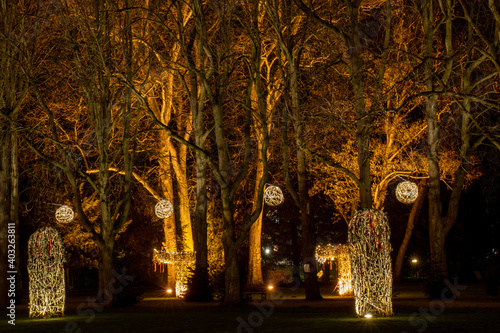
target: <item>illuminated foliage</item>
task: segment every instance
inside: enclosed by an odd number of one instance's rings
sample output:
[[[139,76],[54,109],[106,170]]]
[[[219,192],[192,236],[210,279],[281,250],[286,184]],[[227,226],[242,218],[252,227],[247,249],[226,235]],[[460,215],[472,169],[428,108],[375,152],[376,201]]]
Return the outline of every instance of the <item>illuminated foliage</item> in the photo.
[[[65,292],[64,267],[65,255],[64,247],[59,233],[55,229],[48,227],[42,227],[32,234],[28,243],[28,262],[29,284],[29,318],[47,318],[64,315]]]

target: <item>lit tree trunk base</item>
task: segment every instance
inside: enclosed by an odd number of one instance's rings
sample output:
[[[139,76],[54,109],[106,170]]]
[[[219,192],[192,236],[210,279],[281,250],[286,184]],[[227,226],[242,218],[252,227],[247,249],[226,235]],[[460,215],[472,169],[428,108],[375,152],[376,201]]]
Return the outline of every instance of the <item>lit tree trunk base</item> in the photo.
[[[260,216],[251,227],[250,231],[249,240],[249,269],[247,281],[247,285],[252,286],[256,286],[264,284],[262,273],[261,256],[261,244],[262,216],[262,212]]]
[[[65,286],[64,265],[65,253],[60,234],[55,229],[48,227],[42,227],[30,236],[28,243],[28,263],[29,285],[29,318],[46,318],[64,316],[65,298]]]
[[[356,311],[358,317],[369,315],[389,316],[393,315],[392,304],[392,270],[390,252],[392,249],[389,241],[390,235],[390,229],[386,215],[382,211],[371,209],[358,211],[349,223],[348,238],[348,242],[350,253]]]

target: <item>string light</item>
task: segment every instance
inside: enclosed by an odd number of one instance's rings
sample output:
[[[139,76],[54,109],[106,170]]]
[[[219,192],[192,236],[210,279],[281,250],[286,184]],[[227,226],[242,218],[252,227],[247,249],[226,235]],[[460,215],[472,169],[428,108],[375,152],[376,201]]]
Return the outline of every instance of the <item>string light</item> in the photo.
[[[338,289],[339,295],[344,296],[352,294],[353,289],[352,286],[352,280],[350,259],[349,252],[349,247],[345,244],[328,244],[326,245],[317,245],[315,255],[317,261],[322,264],[329,260],[331,262],[337,259],[337,267],[339,276],[337,285],[335,289]]]
[[[157,217],[163,219],[167,218],[171,216],[173,212],[173,207],[170,201],[166,200],[167,199],[163,199],[159,201],[158,202],[155,207],[155,213]]]
[[[268,186],[267,186],[264,192],[264,199],[266,204],[270,206],[276,206],[282,203],[284,199],[283,194],[281,190],[278,186],[270,185]]]
[[[64,315],[65,295],[64,269],[63,264],[65,260],[65,252],[61,237],[55,229],[48,227],[42,227],[30,236],[28,243],[28,264],[29,286],[29,318],[47,318]]]
[[[364,316],[368,314],[377,314],[383,316],[390,316],[393,314],[392,305],[392,269],[390,253],[392,250],[389,240],[390,236],[390,230],[386,214],[379,210],[371,209],[368,209],[356,212],[355,216],[350,220],[348,230],[348,241],[350,253],[352,270],[356,312],[358,316]]]
[[[414,203],[418,195],[418,187],[415,183],[408,181],[403,181],[398,184],[396,188],[396,196],[397,200],[403,203]]]
[[[183,298],[187,291],[187,283],[191,273],[190,267],[194,264],[195,260],[195,252],[170,252],[163,249],[160,251],[154,249],[153,262],[161,264],[175,264],[176,279],[175,286],[176,296],[179,298]]]
[[[72,209],[68,206],[67,205],[63,205],[57,209],[55,214],[56,220],[62,223],[66,223],[71,222],[74,218],[74,213]]]

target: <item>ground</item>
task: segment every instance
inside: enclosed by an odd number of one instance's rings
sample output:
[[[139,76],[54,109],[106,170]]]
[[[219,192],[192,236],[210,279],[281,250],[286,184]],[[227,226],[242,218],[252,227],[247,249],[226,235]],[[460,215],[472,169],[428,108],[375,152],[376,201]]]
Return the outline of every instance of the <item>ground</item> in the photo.
[[[394,317],[365,319],[356,317],[353,298],[334,296],[331,286],[323,286],[322,291],[325,301],[306,302],[303,298],[304,292],[302,288],[276,288],[270,298],[264,301],[253,301],[246,305],[231,308],[221,307],[218,302],[206,303],[190,303],[166,297],[163,291],[148,291],[141,302],[134,306],[124,308],[104,309],[94,302],[91,296],[70,294],[67,299],[65,317],[49,319],[28,319],[27,300],[17,307],[15,326],[9,325],[4,314],[0,324],[0,332],[181,332],[309,332],[496,332],[500,332],[500,297],[492,297],[485,294],[483,284],[469,284],[459,285],[453,284],[460,295],[455,299],[451,296],[445,296],[440,300],[430,301],[423,292],[423,286],[419,284],[409,284],[395,288],[393,301]]]

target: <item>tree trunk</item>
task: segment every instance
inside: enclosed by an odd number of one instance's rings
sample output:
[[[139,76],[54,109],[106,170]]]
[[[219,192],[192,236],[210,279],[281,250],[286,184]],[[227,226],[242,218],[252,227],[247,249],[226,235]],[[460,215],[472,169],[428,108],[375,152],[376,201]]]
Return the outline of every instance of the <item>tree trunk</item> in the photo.
[[[224,229],[223,236],[223,241],[225,264],[225,296],[223,302],[224,305],[229,306],[236,305],[241,303],[241,295],[240,276],[238,260],[238,248],[235,244],[233,212],[231,208],[231,204],[229,198],[229,193],[227,189],[222,191],[222,197],[223,221]]]
[[[111,307],[115,304],[116,296],[113,271],[114,267],[113,262],[113,247],[114,239],[103,242],[99,247],[100,252],[99,255],[99,288],[97,296],[97,302],[102,303],[104,307]]]
[[[207,211],[207,182],[206,178],[207,168],[207,163],[206,159],[201,152],[196,151],[196,205],[193,220],[193,245],[196,252],[195,270],[193,278],[196,284],[190,287],[195,290],[187,291],[192,294],[194,300],[211,300],[212,298],[209,282],[208,262]],[[191,87],[189,97],[196,145],[202,149],[205,145],[204,133],[203,112],[198,103],[198,84],[195,72],[190,71],[190,81]],[[204,97],[203,89],[201,86],[200,91],[200,100],[204,103],[203,99]]]
[[[420,215],[427,193],[427,185],[420,184],[419,191],[417,199],[413,205],[409,216],[405,234],[402,242],[399,248],[394,268],[394,283],[400,283],[401,281],[402,266],[412,233],[414,226]]]
[[[252,286],[264,284],[262,273],[261,250],[262,220],[263,218],[262,213],[263,209],[262,209],[259,216],[250,229],[249,240],[249,255],[248,270],[247,285]],[[264,173],[261,154],[262,146],[262,141],[260,135],[258,138],[258,154],[256,175],[254,196],[253,197],[253,205],[252,209],[255,210],[257,202],[258,192],[258,187]]]
[[[315,255],[316,241],[316,236],[314,224],[310,219],[309,212],[309,201],[306,174],[305,152],[299,149],[297,152],[297,158],[298,160],[297,169],[299,185],[300,207],[301,214],[302,234],[302,248],[301,250],[304,267],[305,291],[305,296],[306,300],[315,300],[322,299],[319,289],[319,285],[317,277],[317,268]]]
[[[228,306],[236,305],[241,303],[241,296],[240,275],[238,261],[237,249],[233,248],[228,248],[226,251],[226,242],[224,242],[225,254],[225,296],[223,301],[223,305]]]
[[[437,95],[431,94],[426,96],[425,101],[425,105],[428,135],[427,142],[429,148],[428,155],[429,191],[428,193],[429,209],[429,234],[430,244],[431,266],[432,272],[438,277],[447,277],[446,256],[444,245],[445,241],[445,235],[443,234],[442,215],[442,207],[440,185],[439,152],[439,129],[437,111]],[[429,0],[422,3],[422,21],[424,32],[423,50],[424,62],[425,86],[425,91],[430,92],[434,91],[433,54],[433,40],[434,36],[433,17],[434,12],[433,9],[432,0]]]
[[[171,168],[170,154],[167,143],[170,139],[165,131],[160,131],[160,142],[165,143],[160,146],[159,171],[161,187],[166,199],[173,203],[173,184],[172,180],[173,176]],[[165,240],[163,244],[166,251],[174,253],[178,251],[177,242],[177,234],[175,218],[175,214],[172,214],[169,218],[163,219],[164,237]],[[175,264],[172,263],[167,265],[167,288],[175,290],[176,271]]]
[[[296,136],[298,190],[302,229],[302,247],[301,249],[302,259],[305,270],[309,270],[309,272],[304,272],[306,300],[313,300],[322,299],[319,289],[319,284],[317,278],[317,268],[315,256],[316,238],[314,223],[310,220],[309,213],[309,200],[307,176],[307,172],[306,153],[301,149],[304,144],[303,133],[303,118],[300,112],[300,105],[298,93],[298,63],[291,63],[289,66],[290,94],[292,102],[292,111],[294,119],[294,124]]]
[[[353,5],[349,5],[350,25],[352,29],[352,38],[349,42],[350,54],[351,59],[350,64],[350,76],[354,94],[356,115],[357,158],[359,170],[359,178],[360,182],[359,187],[360,209],[368,209],[372,208],[371,180],[370,165],[370,133],[371,121],[370,116],[366,109],[365,100],[365,93],[363,77],[364,69],[364,63],[361,55],[362,51],[361,38],[361,33],[359,25],[358,8]]]
[[[170,154],[170,158],[168,160],[172,165],[174,171],[177,188],[176,198],[178,199],[178,206],[176,209],[178,213],[181,227],[182,241],[182,250],[186,252],[193,252],[193,235],[191,221],[189,193],[188,182],[186,172],[186,146],[179,147],[179,151],[176,150],[172,140],[168,138],[165,143]],[[168,135],[164,130],[162,135]],[[186,134],[185,138],[187,141],[188,137]]]
[[[11,134],[9,130],[9,123],[2,120],[0,123],[0,202],[0,259],[3,264],[0,274],[0,304],[4,310],[9,303],[8,292],[9,283],[7,279],[8,245],[8,223],[10,223],[11,197],[11,171],[10,142]],[[0,109],[0,113],[5,111]]]

